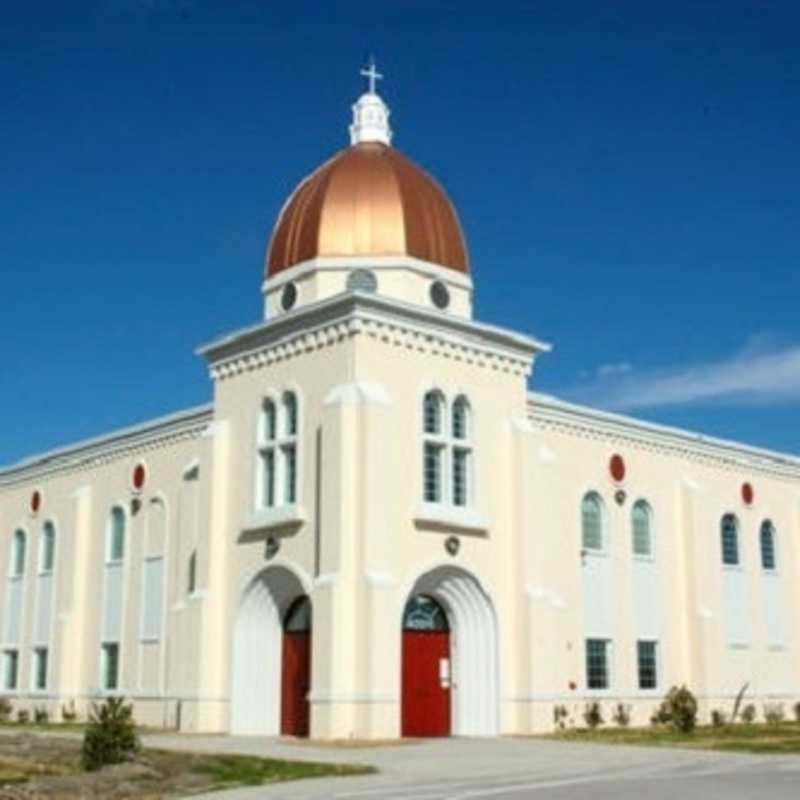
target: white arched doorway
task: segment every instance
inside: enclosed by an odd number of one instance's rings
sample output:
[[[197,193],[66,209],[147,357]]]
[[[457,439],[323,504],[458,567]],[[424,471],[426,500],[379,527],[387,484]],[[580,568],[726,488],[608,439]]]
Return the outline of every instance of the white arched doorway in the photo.
[[[499,697],[497,620],[491,599],[474,576],[461,568],[450,566],[442,566],[431,570],[418,578],[405,600],[402,628],[409,629],[406,621],[410,602],[417,597],[433,599],[445,611],[449,633],[449,665],[443,664],[430,679],[449,690],[450,722],[450,734],[465,736],[496,736],[499,731]],[[404,704],[409,702],[407,679],[412,672],[405,663],[401,668],[401,689]],[[404,657],[413,652],[413,648],[400,647]]]
[[[243,591],[235,622],[231,677],[231,717],[230,730],[232,734],[277,736],[281,733],[281,716],[284,622],[299,599],[308,593],[297,574],[283,565],[272,565],[263,570],[250,581]]]

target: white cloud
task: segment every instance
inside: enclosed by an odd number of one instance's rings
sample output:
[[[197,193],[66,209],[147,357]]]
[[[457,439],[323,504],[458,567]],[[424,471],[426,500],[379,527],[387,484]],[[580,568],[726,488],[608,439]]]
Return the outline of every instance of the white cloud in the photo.
[[[662,369],[638,371],[629,364],[603,365],[595,369],[593,380],[558,393],[566,399],[616,410],[632,410],[640,408],[697,404],[710,401],[741,404],[800,402],[800,345],[769,349],[762,338],[754,338],[739,352],[728,358],[713,362],[674,366]]]

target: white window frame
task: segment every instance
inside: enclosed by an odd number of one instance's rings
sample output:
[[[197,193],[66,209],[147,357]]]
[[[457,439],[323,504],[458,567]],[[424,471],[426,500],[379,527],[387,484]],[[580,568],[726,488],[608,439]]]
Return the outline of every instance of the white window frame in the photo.
[[[726,512],[719,519],[717,527],[718,542],[720,549],[719,553],[720,561],[723,570],[732,571],[743,571],[744,563],[742,545],[742,526],[741,521],[736,513]],[[723,535],[723,526],[724,520],[728,517],[732,518],[735,524],[737,562],[733,564],[725,562],[725,555]]]
[[[10,692],[18,693],[20,690],[20,666],[21,660],[19,647],[8,647],[3,649],[2,654],[2,669],[3,691]],[[8,663],[12,655],[15,657],[15,679],[13,687],[8,680]]]
[[[758,533],[759,567],[763,573],[771,576],[779,574],[779,555],[777,541],[777,528],[771,519],[763,519],[759,526]],[[763,562],[763,548],[762,535],[764,526],[769,526],[771,534],[772,546],[773,568],[764,567]]]
[[[596,696],[609,695],[614,691],[614,651],[613,640],[608,636],[587,635],[584,639],[584,677],[587,694]],[[607,685],[602,688],[589,688],[588,660],[588,643],[590,640],[603,642],[605,645],[605,654]]]
[[[31,650],[31,667],[30,684],[31,692],[36,693],[45,693],[49,685],[50,657],[50,650],[48,644],[34,646]],[[44,653],[45,662],[44,681],[44,685],[40,686],[36,685],[39,672],[39,661],[41,653]]]
[[[635,639],[636,681],[637,690],[643,694],[650,694],[659,692],[663,683],[661,672],[661,643],[659,639],[645,637]],[[655,686],[650,688],[642,688],[640,678],[639,645],[640,642],[654,644],[655,682]]]
[[[121,646],[119,641],[107,641],[103,640],[100,646],[100,661],[99,666],[100,672],[99,681],[101,693],[112,695],[120,693],[121,673]],[[116,666],[116,686],[112,688],[108,686],[107,676],[108,666],[108,647],[117,647]]]
[[[14,530],[11,543],[8,576],[13,579],[23,579],[27,565],[29,552],[28,543],[28,534],[23,528],[19,527]],[[23,550],[21,570],[17,570],[17,563],[19,559],[19,554],[20,542],[22,542],[22,550]]]
[[[638,498],[632,507],[630,519],[631,523],[631,552],[635,560],[653,562],[655,558],[654,512],[650,503],[643,498]],[[637,508],[643,508],[647,516],[648,534],[649,552],[646,554],[636,552],[635,528],[634,515]]]
[[[601,556],[606,556],[609,551],[609,534],[607,514],[605,501],[600,493],[593,489],[588,489],[580,495],[579,514],[580,552],[583,557],[590,556],[596,557]],[[597,502],[599,510],[601,544],[599,548],[589,548],[585,547],[584,514],[583,503],[590,498],[594,498]]]
[[[115,565],[124,563],[128,547],[128,516],[123,506],[119,504],[114,504],[109,511],[107,524],[107,528],[105,548],[105,565]],[[114,523],[115,511],[119,511],[123,520],[122,535],[122,556],[119,558],[112,558],[114,534]]]
[[[43,524],[41,529],[40,540],[38,564],[38,575],[43,576],[52,575],[55,570],[56,554],[57,532],[55,523],[51,520],[46,520]],[[49,567],[45,567],[46,542],[48,538],[52,538],[52,562]]]
[[[288,387],[277,393],[269,393],[262,398],[257,426],[257,460],[255,498],[254,506],[256,510],[268,510],[299,506],[301,479],[301,457],[300,448],[302,421],[302,406],[299,392],[293,387]],[[269,436],[266,410],[269,403],[274,410],[275,428],[273,437]],[[272,503],[267,495],[267,458],[271,458],[272,482]],[[289,398],[293,399],[295,423],[293,432],[289,427],[290,417],[286,403]],[[293,484],[289,483],[289,453],[293,453]],[[293,497],[287,496],[291,485]]]

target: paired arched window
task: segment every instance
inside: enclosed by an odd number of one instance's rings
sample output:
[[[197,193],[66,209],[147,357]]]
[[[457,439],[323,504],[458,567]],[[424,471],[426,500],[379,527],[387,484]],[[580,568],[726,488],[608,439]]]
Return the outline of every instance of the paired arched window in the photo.
[[[725,514],[722,518],[720,526],[722,557],[722,564],[728,566],[738,566],[740,563],[739,544],[738,539],[739,527],[738,520],[734,514]]]
[[[472,456],[473,452],[471,411],[468,399],[463,395],[457,396],[449,407],[449,419],[446,397],[439,390],[430,390],[423,397],[423,498],[426,503],[447,503],[459,507],[466,507],[472,504]]]
[[[777,567],[776,560],[775,535],[775,528],[773,524],[770,520],[765,520],[761,525],[759,538],[760,542],[760,551],[762,568],[767,571],[775,571]]]
[[[604,514],[603,503],[599,495],[593,491],[584,496],[581,506],[582,549],[587,552],[596,552],[601,551],[605,548],[604,533]]]
[[[290,505],[297,502],[297,447],[299,426],[297,397],[293,392],[287,391],[282,394],[279,405],[270,397],[263,401],[260,421],[258,446],[259,458],[260,482],[258,505],[264,508],[270,508],[282,505]]]
[[[635,556],[647,557],[653,557],[652,511],[648,503],[643,500],[639,500],[634,505],[632,511],[632,542],[633,552]]]

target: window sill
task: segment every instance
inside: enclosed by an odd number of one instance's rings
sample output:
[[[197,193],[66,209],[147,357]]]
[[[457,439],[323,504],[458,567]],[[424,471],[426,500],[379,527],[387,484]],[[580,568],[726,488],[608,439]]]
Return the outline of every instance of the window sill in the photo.
[[[260,509],[252,513],[245,521],[241,531],[242,537],[248,539],[259,538],[263,534],[280,535],[290,535],[306,521],[306,513],[302,506],[293,504],[264,509]]]
[[[487,535],[489,527],[488,521],[472,509],[464,509],[448,505],[424,504],[416,513],[413,520],[416,528],[438,531],[446,533],[458,533],[468,535],[483,536]]]

